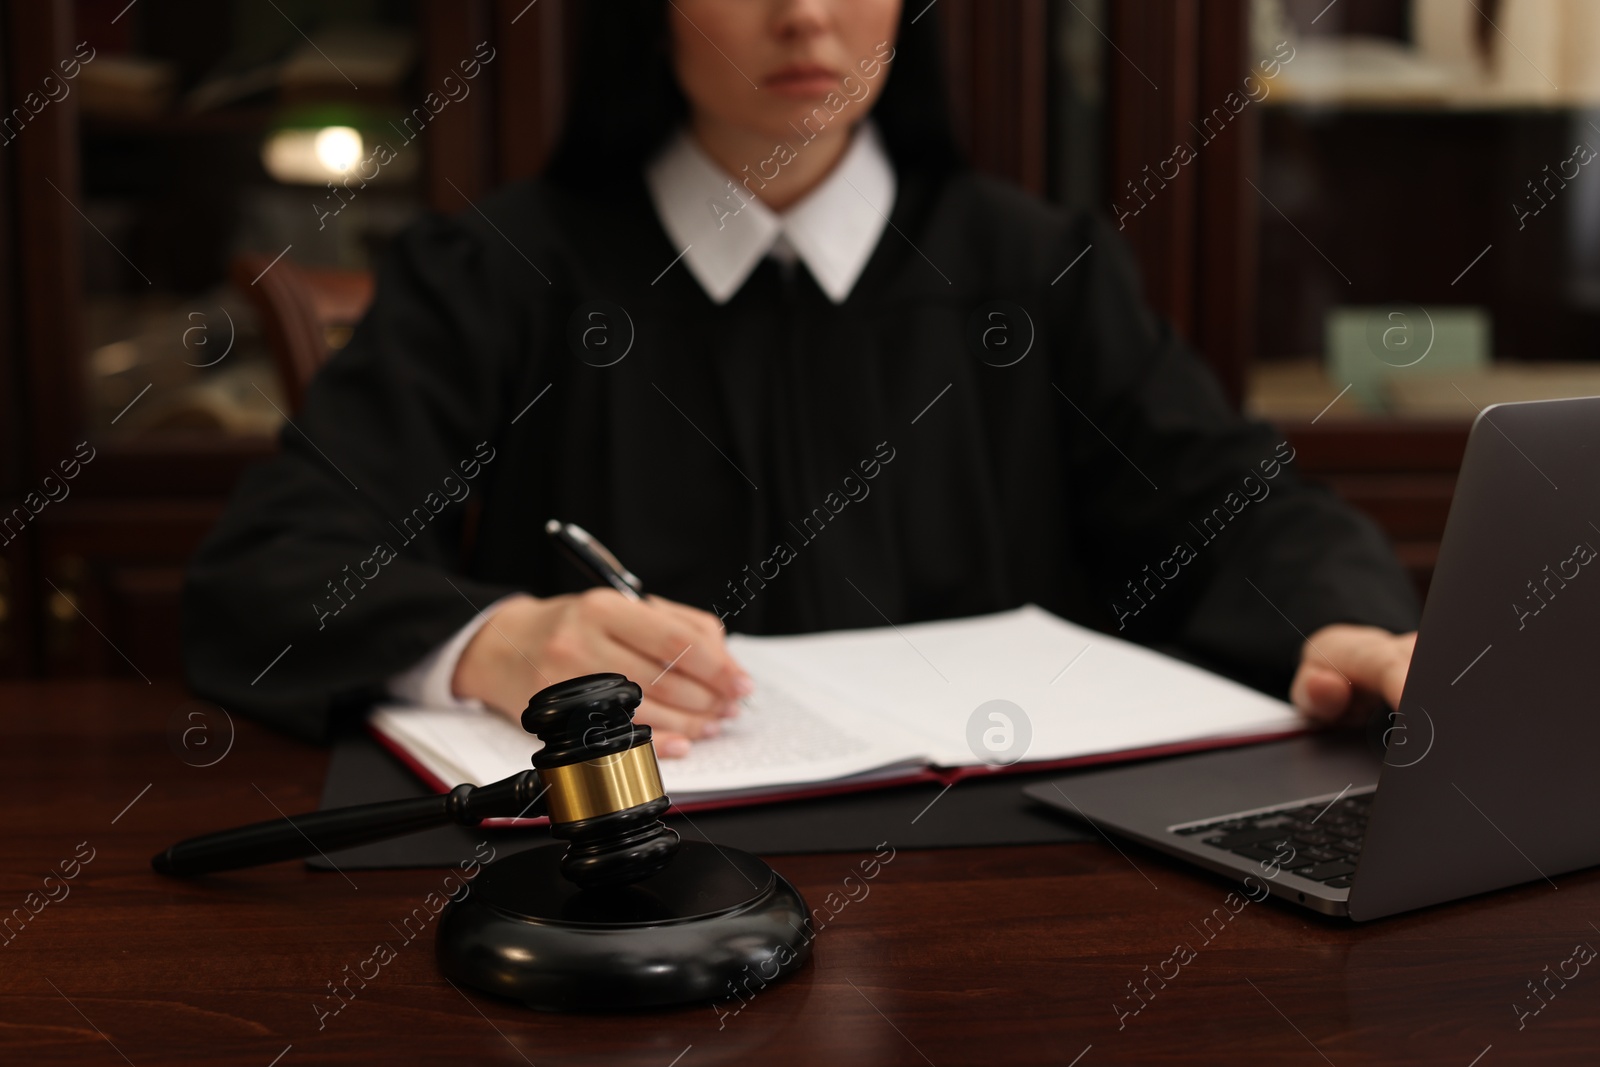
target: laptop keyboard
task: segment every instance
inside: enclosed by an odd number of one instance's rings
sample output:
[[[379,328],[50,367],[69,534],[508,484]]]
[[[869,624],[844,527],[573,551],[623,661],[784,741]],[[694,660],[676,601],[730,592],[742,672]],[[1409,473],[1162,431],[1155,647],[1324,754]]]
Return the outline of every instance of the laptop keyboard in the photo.
[[[1333,888],[1349,888],[1364,837],[1374,792],[1345,796],[1331,803],[1319,802],[1177,828],[1172,832],[1187,836],[1200,835],[1204,843],[1245,858],[1282,869]]]

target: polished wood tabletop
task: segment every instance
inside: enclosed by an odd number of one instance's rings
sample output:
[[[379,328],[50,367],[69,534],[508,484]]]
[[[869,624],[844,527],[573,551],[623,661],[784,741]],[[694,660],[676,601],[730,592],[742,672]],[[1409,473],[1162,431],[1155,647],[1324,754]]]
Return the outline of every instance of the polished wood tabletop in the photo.
[[[1600,875],[1590,871],[1363,926],[1321,919],[1276,903],[1227,903],[1230,886],[1145,850],[1102,843],[920,851],[888,849],[863,881],[863,853],[770,858],[826,917],[808,964],[795,979],[725,1003],[635,1015],[549,1015],[451,985],[434,966],[430,930],[407,942],[397,928],[443,884],[445,870],[314,872],[295,862],[186,882],[154,875],[148,857],[181,836],[315,808],[328,755],[256,725],[188,702],[178,687],[135,681],[0,683],[0,774],[5,804],[0,880],[0,1064],[151,1064],[587,1064],[695,1067],[712,1064],[1334,1064],[1437,1064],[1457,1067],[1600,1062],[1600,969],[1586,966],[1600,937]],[[379,942],[392,946],[382,967],[370,962]]]

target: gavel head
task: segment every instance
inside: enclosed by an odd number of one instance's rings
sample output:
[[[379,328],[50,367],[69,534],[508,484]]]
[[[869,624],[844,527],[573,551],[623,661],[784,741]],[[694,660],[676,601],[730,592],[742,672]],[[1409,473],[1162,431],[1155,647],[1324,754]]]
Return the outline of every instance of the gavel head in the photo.
[[[532,759],[546,789],[545,797],[553,834],[570,842],[560,865],[565,878],[585,888],[623,885],[640,880],[666,867],[679,847],[679,835],[659,821],[671,804],[663,789],[649,726],[633,723],[633,714],[642,696],[640,687],[620,674],[603,673],[577,677],[546,688],[534,695],[521,718],[523,728],[541,738],[544,747]]]

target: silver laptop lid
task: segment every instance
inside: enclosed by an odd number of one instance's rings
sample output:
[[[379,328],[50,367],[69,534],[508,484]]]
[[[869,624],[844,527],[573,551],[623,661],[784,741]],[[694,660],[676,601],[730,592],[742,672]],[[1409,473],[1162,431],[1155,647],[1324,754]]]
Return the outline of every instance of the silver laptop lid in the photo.
[[[1542,878],[1600,863],[1600,535],[1600,401],[1599,397],[1497,405],[1482,411],[1471,432],[1404,692],[1348,903],[1351,918],[1368,919]]]

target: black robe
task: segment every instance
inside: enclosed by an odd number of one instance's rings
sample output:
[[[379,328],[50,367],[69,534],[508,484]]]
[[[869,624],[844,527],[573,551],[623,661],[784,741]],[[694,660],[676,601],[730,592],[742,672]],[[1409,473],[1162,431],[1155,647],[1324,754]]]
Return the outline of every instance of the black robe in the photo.
[[[429,218],[405,232],[379,272],[376,300],[351,341],[317,376],[276,457],[249,472],[189,571],[183,619],[187,673],[198,694],[306,737],[324,737],[334,714],[369,704],[390,676],[414,664],[502,594],[574,592],[586,583],[542,532],[550,517],[580,523],[614,550],[655,593],[721,614],[732,632],[776,633],[873,626],[996,611],[1032,601],[1062,616],[1145,642],[1180,646],[1236,675],[1283,692],[1306,633],[1339,620],[1409,630],[1418,612],[1409,584],[1377,528],[1323,490],[1302,484],[1281,434],[1233,413],[1205,366],[1143,305],[1128,252],[1103,220],[1064,212],[971,171],[938,178],[902,173],[890,225],[846,302],[832,304],[803,267],[766,259],[726,305],[713,304],[676,256],[638,176],[578,190],[539,180],[514,185],[454,219]]]

